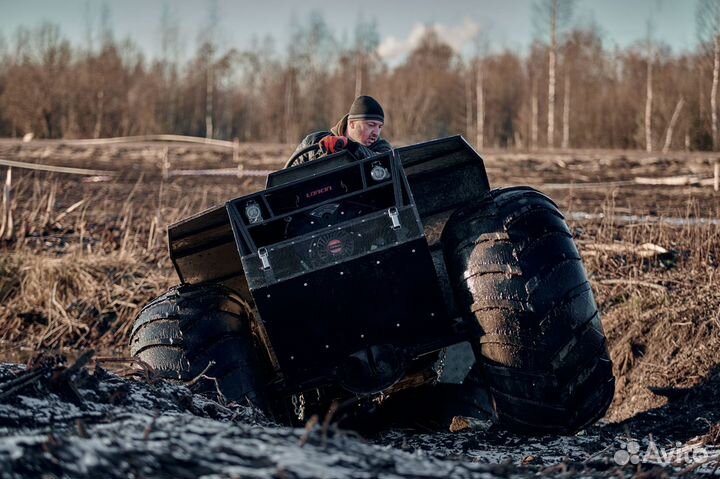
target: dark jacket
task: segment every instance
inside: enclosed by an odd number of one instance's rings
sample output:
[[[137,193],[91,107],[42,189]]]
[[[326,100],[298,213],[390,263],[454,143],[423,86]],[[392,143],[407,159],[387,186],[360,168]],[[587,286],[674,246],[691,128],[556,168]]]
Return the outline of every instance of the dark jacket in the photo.
[[[342,136],[346,136],[348,119],[348,115],[346,115],[329,131],[319,131],[307,135],[296,149],[293,155],[301,150],[319,142],[323,138],[330,135]],[[377,154],[386,152],[391,150],[392,146],[384,138],[380,138],[370,146],[366,146],[350,140],[347,149],[359,159],[363,159]],[[323,153],[319,150],[306,153],[287,166],[295,166],[299,164],[319,158]]]

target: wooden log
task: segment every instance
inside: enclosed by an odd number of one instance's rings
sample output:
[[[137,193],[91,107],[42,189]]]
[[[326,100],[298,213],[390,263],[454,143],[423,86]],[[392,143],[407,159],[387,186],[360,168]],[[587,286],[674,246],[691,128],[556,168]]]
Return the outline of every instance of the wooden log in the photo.
[[[620,254],[631,254],[639,257],[646,258],[665,255],[669,254],[669,251],[661,246],[651,243],[645,243],[638,245],[627,243],[586,243],[580,242],[582,253],[587,256],[593,256],[601,252]]]
[[[235,176],[242,177],[246,176],[259,177],[264,177],[277,170],[257,170],[245,169],[244,165],[240,165],[236,168],[201,169],[195,170],[170,170],[168,173],[169,177],[184,176]]]
[[[607,279],[605,280],[600,280],[599,283],[605,285],[620,285],[641,286],[651,288],[662,292],[666,292],[668,290],[665,286],[653,283],[642,281],[631,280],[621,279]]]
[[[679,175],[681,176],[665,177],[659,178],[637,177],[635,179],[635,184],[648,185],[656,185],[677,186],[700,185],[702,180],[700,177],[692,175]]]
[[[85,169],[81,168],[65,167],[23,162],[0,158],[0,166],[4,166],[41,171],[91,176],[113,176],[119,174],[114,171]]]
[[[123,137],[71,140],[61,140],[61,143],[71,145],[101,145],[125,143],[132,143],[150,141],[181,142],[215,146],[227,148],[233,148],[233,142],[224,140],[179,135],[163,134],[156,134],[154,135],[143,135]]]

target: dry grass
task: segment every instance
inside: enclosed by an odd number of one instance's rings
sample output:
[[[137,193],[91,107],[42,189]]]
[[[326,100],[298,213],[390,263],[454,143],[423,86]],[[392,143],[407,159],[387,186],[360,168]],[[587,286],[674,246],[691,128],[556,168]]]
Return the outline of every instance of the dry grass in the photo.
[[[586,229],[580,240],[581,251],[592,249],[591,245],[622,245],[621,252],[593,250],[594,255],[585,255],[585,261],[600,307],[614,365],[617,382],[615,402],[608,416],[612,420],[622,420],[642,411],[663,405],[667,399],[652,393],[649,388],[688,388],[702,383],[720,360],[717,356],[720,345],[720,276],[717,271],[720,261],[720,225],[618,224],[614,222],[614,197],[605,201],[606,219],[597,224],[583,225]],[[690,197],[686,202],[686,218],[707,216],[709,212]],[[668,253],[647,256],[639,253],[647,242],[661,247]]]
[[[118,252],[107,255],[89,255],[76,252],[56,257],[50,257],[25,251],[3,256],[0,260],[0,272],[3,278],[0,283],[2,327],[2,339],[11,342],[29,341],[35,350],[68,347],[77,349],[93,345],[106,348],[125,343],[131,319],[137,312],[137,308],[170,284],[170,279],[165,272],[152,269],[131,254]]]
[[[121,352],[125,349],[133,319],[143,304],[177,281],[167,254],[166,227],[173,222],[245,192],[257,183],[233,179],[220,181],[183,179],[167,182],[152,169],[128,175],[110,183],[86,183],[76,177],[64,177],[32,172],[14,171],[11,211],[14,219],[12,234],[0,241],[0,341],[0,351],[22,347],[31,351],[60,348],[82,349],[89,346]]]

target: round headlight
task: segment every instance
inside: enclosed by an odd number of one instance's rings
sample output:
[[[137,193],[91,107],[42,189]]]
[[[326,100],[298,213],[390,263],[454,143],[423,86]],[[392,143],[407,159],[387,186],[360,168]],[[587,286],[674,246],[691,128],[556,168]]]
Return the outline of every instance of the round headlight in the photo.
[[[372,168],[370,173],[373,180],[377,181],[381,181],[387,179],[390,175],[388,170],[384,167],[379,164],[375,164]]]
[[[256,223],[262,220],[262,213],[260,208],[258,204],[254,202],[248,202],[245,209],[245,213],[248,219],[251,224]]]

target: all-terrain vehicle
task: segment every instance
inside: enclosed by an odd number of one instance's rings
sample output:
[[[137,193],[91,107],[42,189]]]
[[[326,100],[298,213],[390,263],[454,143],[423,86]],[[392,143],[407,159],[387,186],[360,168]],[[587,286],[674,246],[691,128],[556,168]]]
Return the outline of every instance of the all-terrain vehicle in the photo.
[[[143,308],[131,329],[131,354],[153,366],[164,377],[187,381],[202,375],[213,378],[217,388],[228,400],[249,401],[279,420],[300,419],[327,410],[331,405],[361,409],[402,391],[444,382],[469,385],[459,394],[486,394],[496,421],[504,427],[527,432],[572,433],[603,416],[613,397],[614,379],[598,310],[572,235],[557,206],[547,196],[527,186],[491,190],[482,159],[462,137],[455,136],[396,149],[362,160],[345,151],[275,172],[268,177],[266,189],[234,199],[168,227],[170,255],[181,283]]]

